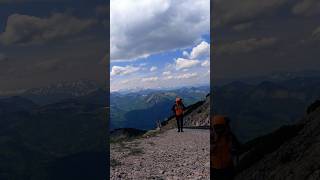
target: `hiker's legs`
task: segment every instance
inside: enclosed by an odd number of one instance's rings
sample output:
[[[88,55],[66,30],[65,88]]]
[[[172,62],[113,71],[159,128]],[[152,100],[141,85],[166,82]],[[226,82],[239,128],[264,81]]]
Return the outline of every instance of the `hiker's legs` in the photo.
[[[180,132],[180,125],[179,120],[180,122],[180,116],[176,116],[177,125],[178,129],[178,132]]]
[[[183,133],[183,116],[181,116],[180,121],[180,128]]]

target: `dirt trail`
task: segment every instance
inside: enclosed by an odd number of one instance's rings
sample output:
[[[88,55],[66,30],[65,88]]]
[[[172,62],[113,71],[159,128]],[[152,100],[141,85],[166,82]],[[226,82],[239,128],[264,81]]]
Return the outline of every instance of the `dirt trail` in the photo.
[[[209,179],[210,165],[209,160],[210,156],[209,147],[209,130],[191,129],[185,129],[183,133],[179,133],[174,129],[172,129],[153,137],[138,139],[129,142],[114,144],[111,145],[111,179],[169,179]]]

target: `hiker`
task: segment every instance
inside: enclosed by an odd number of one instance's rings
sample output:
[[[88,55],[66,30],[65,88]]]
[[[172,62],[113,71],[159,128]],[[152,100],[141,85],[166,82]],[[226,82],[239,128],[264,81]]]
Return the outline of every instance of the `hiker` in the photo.
[[[233,180],[235,173],[235,166],[238,162],[238,155],[237,153],[239,149],[240,144],[236,138],[233,134],[230,129],[229,122],[230,121],[228,117],[219,115],[213,116],[213,132],[211,154],[211,177],[215,180]]]
[[[183,111],[186,109],[183,103],[181,98],[177,97],[176,100],[175,104],[173,105],[172,110],[174,112],[177,123],[178,128],[178,132],[183,132]]]

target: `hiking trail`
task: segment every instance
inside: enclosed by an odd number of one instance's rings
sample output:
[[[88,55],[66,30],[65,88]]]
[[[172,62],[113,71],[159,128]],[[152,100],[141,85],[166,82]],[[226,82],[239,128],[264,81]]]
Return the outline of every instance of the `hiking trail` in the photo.
[[[111,162],[111,172],[110,179],[160,179],[170,180],[179,179],[209,179],[210,169],[210,153],[209,148],[210,134],[208,129],[184,129],[184,132],[178,133],[176,129],[170,129],[155,136],[147,138],[141,138],[130,141],[111,144],[111,152],[110,156]]]

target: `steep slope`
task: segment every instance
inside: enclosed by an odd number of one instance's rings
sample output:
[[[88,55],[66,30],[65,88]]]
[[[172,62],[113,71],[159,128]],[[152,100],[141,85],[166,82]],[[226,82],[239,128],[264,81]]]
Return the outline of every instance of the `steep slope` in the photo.
[[[308,114],[303,119],[293,126],[280,129],[276,132],[270,135],[261,138],[259,142],[252,146],[248,152],[243,155],[242,164],[240,162],[240,165],[244,166],[243,159],[248,159],[251,154],[251,159],[255,157],[257,161],[255,162],[251,162],[250,165],[246,164],[247,167],[243,168],[241,172],[237,175],[237,180],[244,180],[269,179],[295,180],[306,179],[311,180],[316,179],[320,179],[320,110],[319,101],[309,107]],[[269,151],[262,150],[264,149],[269,149]],[[271,138],[273,141],[267,140]]]

